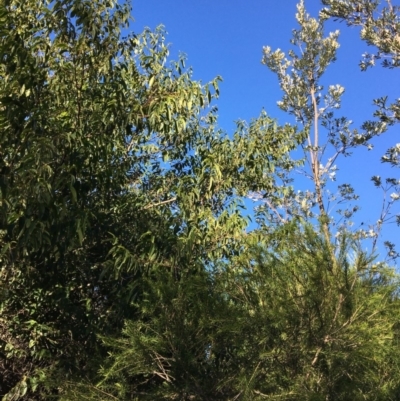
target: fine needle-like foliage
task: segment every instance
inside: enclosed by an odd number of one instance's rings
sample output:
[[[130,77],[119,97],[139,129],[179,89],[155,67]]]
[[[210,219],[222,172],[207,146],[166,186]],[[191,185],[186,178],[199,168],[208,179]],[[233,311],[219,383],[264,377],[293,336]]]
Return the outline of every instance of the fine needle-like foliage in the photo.
[[[398,279],[393,271],[378,263],[359,250],[351,238],[342,238],[336,257],[337,272],[330,270],[331,257],[329,246],[309,225],[301,229],[289,223],[263,241],[256,244],[249,255],[240,257],[234,273],[227,270],[223,279],[226,290],[232,300],[247,316],[242,321],[241,331],[236,333],[238,350],[237,355],[243,367],[236,391],[243,392],[243,399],[254,400],[270,399],[275,400],[396,400],[400,389],[398,334],[397,324],[399,316]]]
[[[183,278],[178,282],[171,277],[155,277],[155,281],[140,283],[146,289],[139,319],[127,321],[121,338],[102,337],[111,354],[101,370],[98,382],[74,384],[62,399],[69,400],[210,400],[282,400],[396,400],[400,389],[399,331],[400,304],[398,298],[398,279],[392,270],[374,261],[358,249],[351,238],[343,239],[337,257],[338,272],[332,274],[327,267],[332,262],[329,247],[310,226],[301,229],[293,224],[287,224],[260,244],[259,238],[249,238],[249,248],[229,264],[220,265],[212,276],[203,273]]]

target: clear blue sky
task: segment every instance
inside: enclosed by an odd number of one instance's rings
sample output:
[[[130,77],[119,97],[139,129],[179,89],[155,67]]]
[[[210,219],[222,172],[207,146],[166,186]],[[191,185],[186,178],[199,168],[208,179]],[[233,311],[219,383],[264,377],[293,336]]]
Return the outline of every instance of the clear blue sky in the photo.
[[[290,47],[291,30],[298,27],[295,18],[297,0],[196,0],[133,0],[133,19],[131,30],[139,34],[146,26],[153,29],[160,24],[164,25],[168,33],[167,42],[171,44],[171,58],[175,60],[181,51],[187,55],[187,64],[193,67],[195,79],[205,83],[218,75],[222,76],[220,99],[217,101],[220,127],[231,133],[235,129],[234,121],[238,119],[249,120],[258,116],[263,107],[270,116],[277,118],[280,123],[293,122],[293,118],[280,111],[275,103],[282,98],[277,79],[261,62],[262,47],[268,45],[273,49],[280,48],[286,52]],[[366,120],[371,118],[373,111],[372,99],[387,95],[393,100],[400,96],[400,71],[384,69],[379,66],[362,73],[358,66],[362,53],[369,49],[365,43],[359,40],[359,30],[338,22],[330,22],[327,26],[327,31],[339,29],[341,33],[339,40],[341,45],[336,63],[330,66],[323,81],[326,87],[332,84],[341,84],[346,90],[341,108],[336,116],[345,116],[354,121],[353,127],[357,128]],[[357,220],[365,222],[365,226],[377,220],[383,194],[372,185],[370,179],[372,175],[388,176],[400,178],[399,171],[386,167],[380,163],[380,158],[388,147],[400,142],[398,125],[373,142],[376,147],[371,151],[361,147],[350,158],[338,160],[337,185],[349,181],[360,196],[361,211]],[[316,17],[322,4],[317,0],[306,0],[305,5],[311,15]],[[385,238],[397,243],[400,230],[393,225],[385,231]]]

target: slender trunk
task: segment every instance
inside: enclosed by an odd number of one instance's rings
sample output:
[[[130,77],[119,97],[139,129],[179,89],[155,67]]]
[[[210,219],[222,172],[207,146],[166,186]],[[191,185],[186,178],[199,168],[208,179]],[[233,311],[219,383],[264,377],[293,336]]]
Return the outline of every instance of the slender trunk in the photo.
[[[323,191],[320,172],[320,161],[318,156],[319,150],[319,128],[318,126],[319,114],[317,102],[315,96],[315,89],[313,85],[310,92],[313,107],[314,123],[313,121],[314,129],[314,143],[312,148],[310,148],[310,152],[312,171],[316,194],[316,198],[320,213],[320,222],[325,240],[329,249],[330,256],[332,264],[332,270],[335,271],[337,265],[334,250],[331,241],[331,236],[329,228],[329,218],[324,205],[323,196]],[[311,138],[307,141],[312,144]]]

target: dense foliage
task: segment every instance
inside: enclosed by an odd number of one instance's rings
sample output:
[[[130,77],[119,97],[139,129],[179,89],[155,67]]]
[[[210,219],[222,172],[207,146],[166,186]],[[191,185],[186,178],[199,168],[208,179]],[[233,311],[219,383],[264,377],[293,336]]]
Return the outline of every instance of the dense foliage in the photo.
[[[173,399],[188,400],[261,400],[266,398],[273,400],[397,400],[400,389],[399,332],[392,324],[398,321],[400,312],[396,294],[398,281],[394,273],[383,266],[375,265],[363,254],[355,251],[352,262],[347,259],[349,242],[343,241],[337,260],[341,270],[336,275],[330,271],[330,249],[309,226],[301,233],[295,225],[289,225],[265,242],[254,244],[252,251],[240,256],[229,264],[218,268],[213,276],[199,275],[176,283],[173,279],[142,284],[147,291],[140,320],[127,321],[120,338],[102,338],[111,350],[109,361],[100,371],[101,379],[96,386],[81,382],[79,386],[74,383],[63,400],[133,400]]]
[[[393,270],[361,251],[357,237],[343,231],[335,244],[323,200],[323,180],[317,164],[313,165],[319,214],[297,213],[294,206],[287,207],[288,219],[276,212],[281,199],[291,199],[292,189],[288,186],[290,171],[303,163],[290,158],[290,151],[305,144],[314,116],[312,102],[314,82],[298,79],[306,94],[297,112],[286,96],[286,109],[303,117],[303,131],[288,125],[280,127],[264,112],[250,124],[238,123],[236,132],[231,137],[216,129],[216,113],[210,103],[218,94],[218,78],[205,86],[193,80],[183,58],[171,63],[162,29],[122,37],[121,31],[129,26],[130,4],[99,0],[1,0],[0,7],[0,396],[4,400],[251,400],[255,399],[318,400],[400,400],[400,373],[398,277]],[[308,18],[301,3],[298,20],[303,30],[296,39],[307,41],[312,49],[306,63],[295,58],[295,68],[316,71],[324,61],[324,69],[334,57],[336,36],[323,40],[323,26]],[[270,202],[259,213],[262,223],[259,230],[246,232],[247,221],[241,212],[243,196],[257,192]],[[278,71],[279,57],[267,50],[264,62]],[[306,150],[316,162],[320,153],[318,142]],[[311,27],[317,33],[308,37],[303,31]],[[318,65],[311,62],[323,52]]]

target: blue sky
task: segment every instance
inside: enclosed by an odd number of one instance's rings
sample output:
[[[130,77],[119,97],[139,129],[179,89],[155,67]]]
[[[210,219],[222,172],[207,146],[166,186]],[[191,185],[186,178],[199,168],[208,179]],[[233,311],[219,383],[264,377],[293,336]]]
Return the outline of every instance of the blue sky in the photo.
[[[180,52],[187,54],[187,65],[193,67],[194,79],[206,82],[219,75],[224,79],[220,86],[221,95],[217,102],[220,127],[229,133],[233,133],[235,126],[234,121],[239,119],[248,120],[257,117],[263,108],[280,123],[293,122],[292,117],[282,112],[275,104],[281,97],[278,81],[274,74],[261,64],[262,48],[267,45],[273,49],[280,48],[286,52],[290,47],[291,30],[298,27],[295,18],[297,0],[274,1],[270,0],[133,0],[133,22],[130,29],[139,34],[145,27],[154,28],[162,23],[168,32],[167,41],[171,46],[171,58],[175,60]],[[374,110],[371,100],[386,95],[393,100],[400,96],[400,71],[384,69],[378,66],[365,72],[360,71],[358,64],[364,51],[372,51],[364,42],[359,41],[359,30],[338,22],[328,22],[326,32],[339,29],[341,33],[339,40],[341,46],[337,55],[337,61],[328,68],[323,80],[324,85],[341,84],[346,90],[341,107],[336,116],[345,116],[354,121],[353,128],[358,128],[365,120],[370,119]],[[338,159],[337,185],[349,181],[360,196],[359,222],[363,221],[365,226],[377,220],[382,198],[380,191],[375,188],[370,180],[372,175],[389,176],[400,179],[400,172],[380,164],[380,158],[388,147],[400,142],[399,127],[395,126],[374,141],[375,148],[369,152],[365,147],[355,151],[351,157]],[[305,0],[307,12],[316,17],[322,4],[317,0]],[[385,238],[398,243],[399,229],[393,225],[385,230]]]

